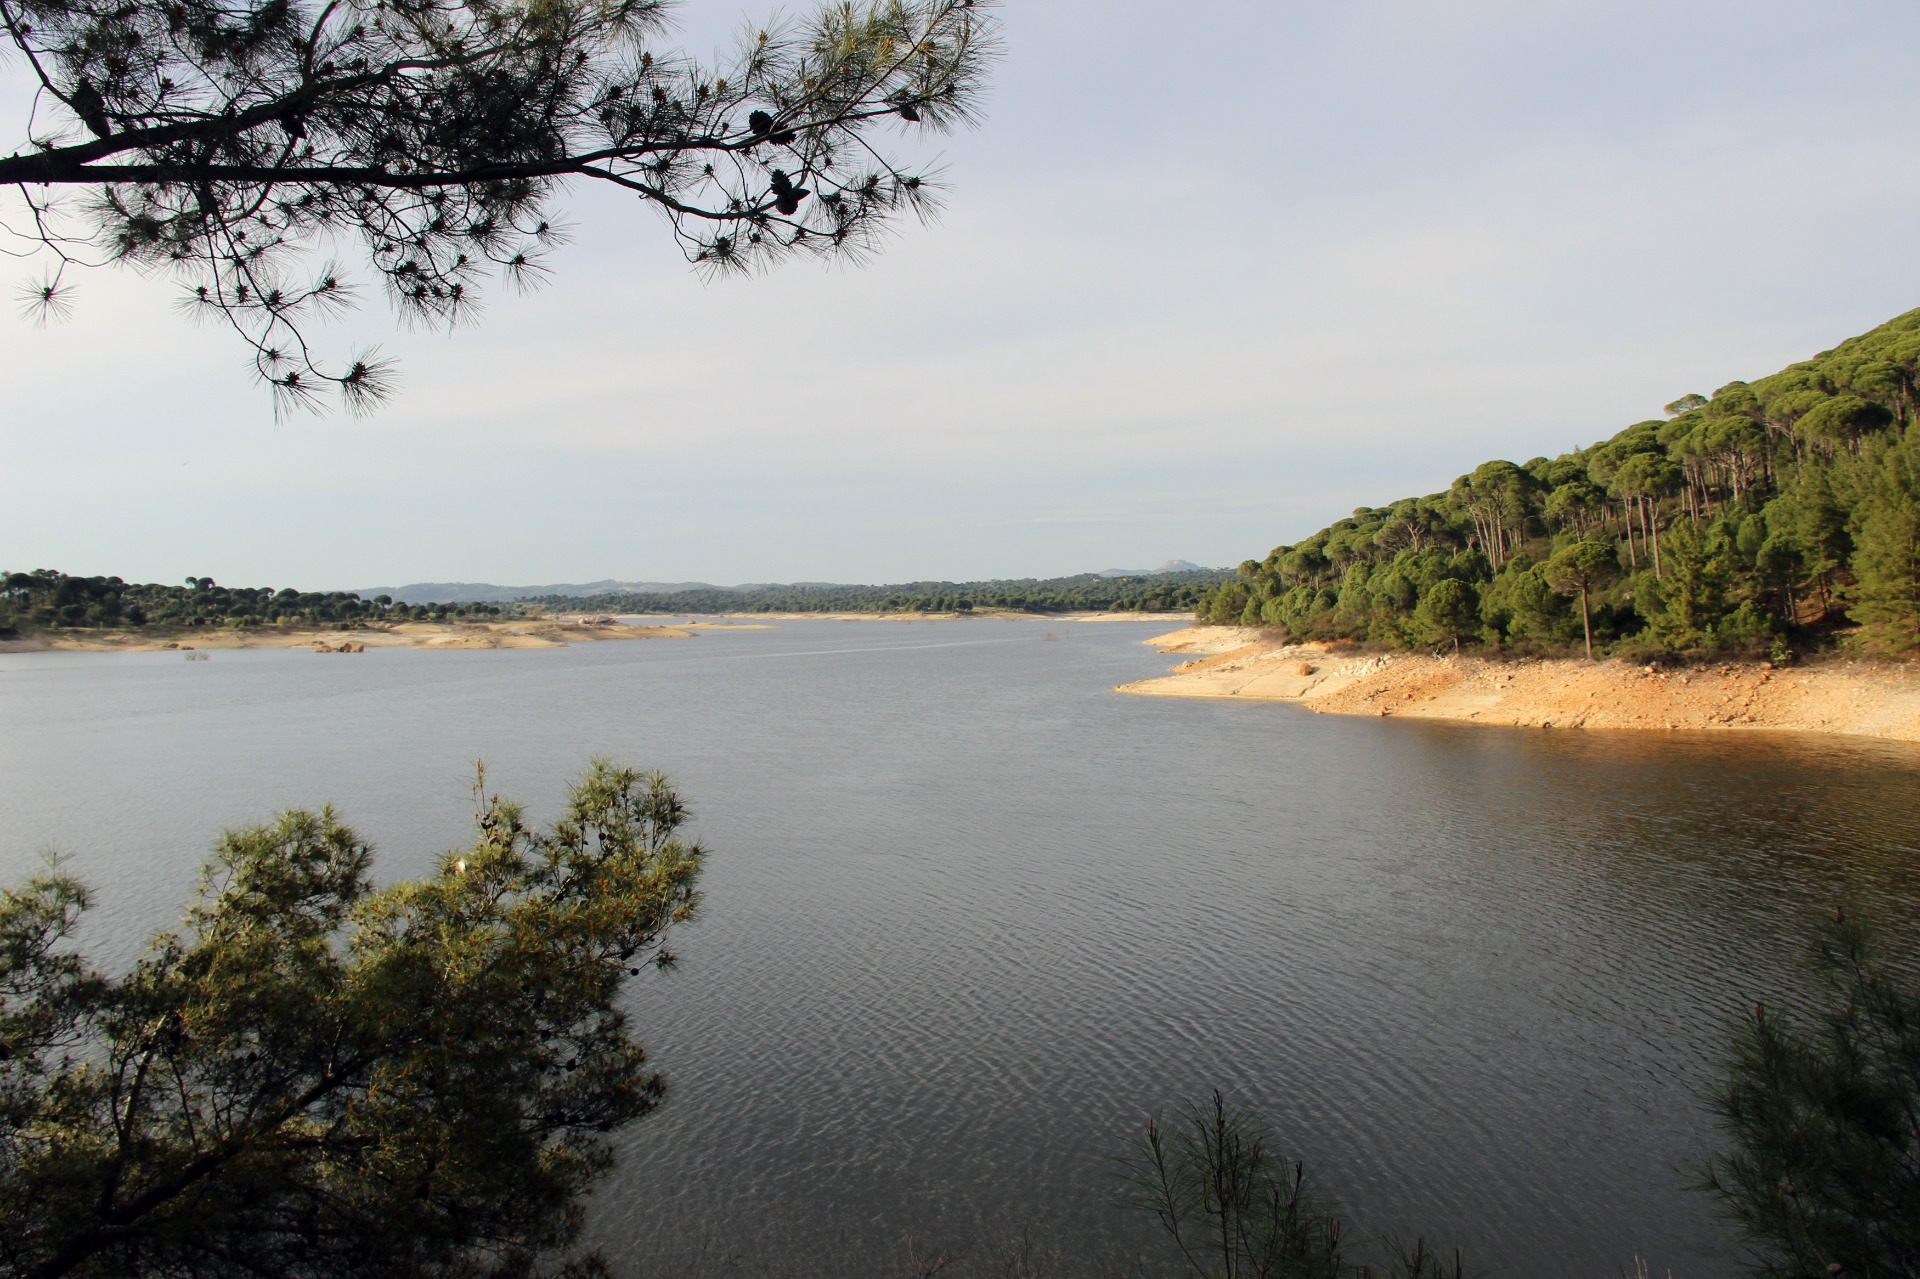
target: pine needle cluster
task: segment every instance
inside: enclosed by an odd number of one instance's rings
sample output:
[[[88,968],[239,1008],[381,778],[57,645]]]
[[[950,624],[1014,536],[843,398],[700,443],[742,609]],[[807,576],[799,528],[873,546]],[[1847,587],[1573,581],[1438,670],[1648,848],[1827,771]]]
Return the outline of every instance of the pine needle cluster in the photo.
[[[230,325],[251,347],[253,368],[282,407],[316,408],[327,391],[361,413],[390,392],[391,367],[374,352],[326,361],[309,346],[309,325],[352,305],[360,286],[333,254],[354,248],[404,320],[452,326],[472,316],[489,277],[530,288],[549,271],[548,253],[566,238],[556,201],[570,180],[604,182],[661,211],[689,259],[712,271],[747,271],[797,254],[861,256],[900,213],[928,216],[936,206],[934,176],[890,157],[880,133],[933,134],[974,120],[997,39],[987,0],[868,0],[827,6],[805,21],[749,28],[729,61],[709,66],[663,46],[670,6],[655,0],[0,0],[0,25],[35,86],[26,145],[0,160],[0,186],[17,190],[23,207],[11,231],[18,251],[51,256],[55,268],[24,286],[21,302],[36,319],[59,318],[70,308],[70,267],[113,260],[176,274],[186,312]]]

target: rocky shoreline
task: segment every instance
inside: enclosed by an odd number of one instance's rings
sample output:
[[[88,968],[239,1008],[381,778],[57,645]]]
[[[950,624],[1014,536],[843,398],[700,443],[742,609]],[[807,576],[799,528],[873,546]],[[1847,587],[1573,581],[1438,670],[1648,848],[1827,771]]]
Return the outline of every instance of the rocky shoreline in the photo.
[[[1751,661],[1694,663],[1682,666],[1638,665],[1619,660],[1537,659],[1500,660],[1449,654],[1361,652],[1353,646],[1284,643],[1251,628],[1194,626],[1148,640],[1164,652],[1188,657],[1167,676],[1120,685],[1117,690],[1128,694],[1297,702],[1318,713],[1438,719],[1536,728],[1678,730],[1746,729],[1843,734],[1920,743],[1920,665],[1835,658],[1780,669]]]

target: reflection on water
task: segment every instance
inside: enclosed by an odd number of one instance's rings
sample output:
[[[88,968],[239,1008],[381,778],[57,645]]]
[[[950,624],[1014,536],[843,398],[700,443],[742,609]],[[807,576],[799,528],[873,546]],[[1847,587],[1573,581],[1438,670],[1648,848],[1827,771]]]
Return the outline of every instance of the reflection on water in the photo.
[[[1739,1256],[1680,1171],[1710,1137],[1695,1097],[1714,1069],[1727,1020],[1756,997],[1780,998],[1813,921],[1849,892],[1910,923],[1920,902],[1920,754],[1911,748],[1812,738],[1582,733],[1311,716],[1293,707],[1112,696],[1110,686],[1162,670],[1146,626],[968,622],[902,625],[812,622],[683,640],[513,652],[221,653],[202,665],[124,654],[0,657],[0,871],[17,878],[54,842],[103,890],[91,944],[122,961],[177,911],[215,828],[330,799],[381,846],[388,873],[414,873],[465,832],[467,761],[484,755],[503,787],[551,813],[561,780],[594,753],[667,768],[695,802],[712,859],[705,920],[675,943],[683,969],[635,992],[650,1048],[675,1087],[668,1107],[626,1134],[625,1160],[595,1205],[594,1236],[637,1275],[898,1273],[907,1234],[932,1244],[978,1242],[1032,1225],[1069,1250],[1116,1259],[1144,1238],[1110,1208],[1113,1155],[1149,1109],[1216,1087],[1268,1115],[1366,1228],[1456,1239],[1485,1274],[1611,1276],[1640,1255],[1686,1279],[1732,1275]]]

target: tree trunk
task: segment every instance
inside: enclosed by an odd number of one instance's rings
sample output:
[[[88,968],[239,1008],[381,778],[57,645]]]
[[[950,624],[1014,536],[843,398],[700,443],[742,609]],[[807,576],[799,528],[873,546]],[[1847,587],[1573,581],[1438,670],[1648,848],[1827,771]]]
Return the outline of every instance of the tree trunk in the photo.
[[[1587,584],[1583,581],[1581,585],[1581,596],[1583,627],[1587,660],[1592,661],[1594,658]]]

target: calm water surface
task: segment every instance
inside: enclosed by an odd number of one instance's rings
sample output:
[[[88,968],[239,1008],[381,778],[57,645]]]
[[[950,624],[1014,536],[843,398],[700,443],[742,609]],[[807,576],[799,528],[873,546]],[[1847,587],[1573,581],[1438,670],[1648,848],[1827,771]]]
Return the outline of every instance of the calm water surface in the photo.
[[[384,874],[418,874],[467,833],[470,761],[484,756],[499,787],[552,814],[564,779],[596,753],[669,770],[695,805],[711,859],[705,919],[676,940],[681,970],[636,984],[639,1024],[675,1091],[666,1109],[626,1133],[623,1166],[596,1198],[594,1235],[631,1275],[898,1275],[909,1235],[929,1246],[988,1245],[1028,1228],[1078,1255],[1120,1261],[1147,1237],[1112,1208],[1112,1158],[1151,1110],[1216,1087],[1270,1119],[1363,1228],[1458,1241],[1483,1275],[1593,1277],[1630,1271],[1636,1253],[1680,1279],[1724,1279],[1741,1259],[1703,1200],[1682,1190],[1685,1163],[1713,1140],[1698,1103],[1736,1010],[1788,988],[1811,924],[1847,891],[1910,923],[1920,917],[1920,751],[1835,740],[1550,732],[1318,717],[1293,707],[1116,697],[1110,686],[1166,667],[1140,640],[1165,626],[978,621],[907,624],[808,622],[686,639],[504,652],[219,652],[192,664],[171,653],[0,656],[0,874],[18,879],[56,845],[101,892],[87,941],[101,957],[123,963],[178,913],[216,830],[330,800],[382,849]]]

